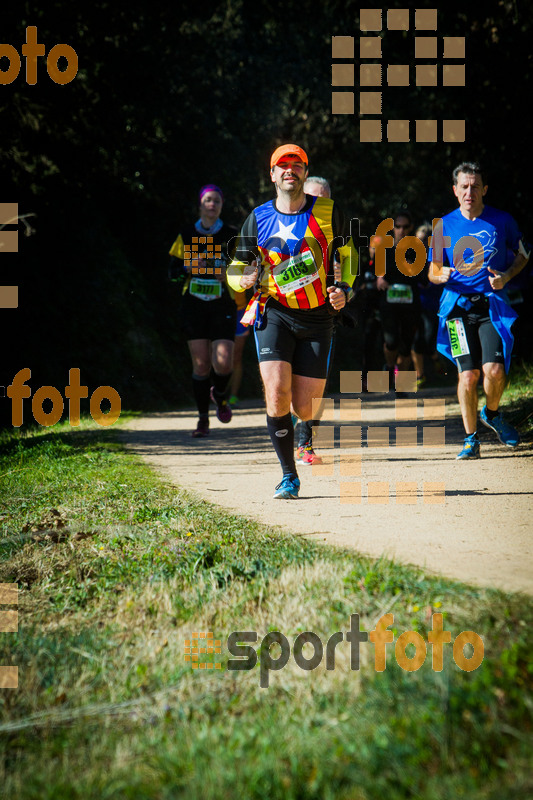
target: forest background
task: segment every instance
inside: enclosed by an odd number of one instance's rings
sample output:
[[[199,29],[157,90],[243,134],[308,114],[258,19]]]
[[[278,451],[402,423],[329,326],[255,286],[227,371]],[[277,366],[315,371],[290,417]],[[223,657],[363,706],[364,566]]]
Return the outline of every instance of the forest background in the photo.
[[[48,77],[45,58],[39,58],[37,84],[26,84],[24,62],[17,80],[0,87],[0,183],[3,202],[17,202],[21,216],[18,254],[1,254],[2,285],[19,285],[19,308],[0,310],[3,351],[0,385],[8,386],[17,370],[30,366],[32,391],[41,385],[66,386],[70,367],[78,367],[90,393],[99,385],[113,385],[129,409],[169,408],[187,402],[189,360],[172,290],[167,281],[168,250],[181,227],[197,218],[197,189],[207,181],[222,185],[226,199],[222,219],[239,228],[251,208],[273,196],[268,170],[270,153],[280,143],[296,141],[309,152],[311,173],[327,176],[346,215],[360,219],[361,233],[371,236],[380,220],[407,206],[418,223],[449,212],[456,205],[451,190],[451,170],[461,159],[479,159],[487,170],[487,202],[510,212],[531,238],[531,103],[533,8],[530,2],[498,0],[439,5],[437,36],[466,36],[466,88],[383,88],[384,119],[466,119],[466,143],[359,143],[358,115],[331,114],[331,36],[355,36],[355,95],[357,108],[359,3],[225,0],[215,3],[148,3],[132,0],[127,7],[100,0],[78,4],[59,1],[40,6],[30,3],[8,4],[0,21],[0,39],[21,51],[27,25],[34,25],[47,52],[57,43],[67,43],[78,53],[79,71],[74,81],[61,87]],[[383,63],[414,63],[413,28],[408,32],[387,33],[383,40]],[[10,409],[0,398],[0,419],[9,425]],[[385,8],[404,8],[406,3],[390,3]],[[430,1],[417,8],[436,8]]]

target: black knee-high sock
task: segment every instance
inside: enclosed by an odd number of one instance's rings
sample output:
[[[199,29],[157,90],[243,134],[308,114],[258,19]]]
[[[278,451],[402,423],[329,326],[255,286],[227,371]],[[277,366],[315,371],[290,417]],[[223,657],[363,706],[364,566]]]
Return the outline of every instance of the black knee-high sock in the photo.
[[[199,415],[204,416],[208,415],[210,399],[210,388],[211,384],[209,376],[198,376],[194,374],[192,375],[193,392]]]
[[[225,399],[227,387],[231,378],[232,373],[221,375],[213,371],[212,373],[213,395],[217,401],[221,402]]]
[[[267,428],[274,448],[282,467],[283,475],[290,474],[297,475],[294,457],[294,429],[292,421],[291,414],[289,413],[281,417],[272,417],[267,414]]]
[[[298,446],[303,447],[308,444],[312,444],[312,431],[313,427],[318,427],[320,423],[320,420],[310,420],[301,422],[299,429],[299,441]]]

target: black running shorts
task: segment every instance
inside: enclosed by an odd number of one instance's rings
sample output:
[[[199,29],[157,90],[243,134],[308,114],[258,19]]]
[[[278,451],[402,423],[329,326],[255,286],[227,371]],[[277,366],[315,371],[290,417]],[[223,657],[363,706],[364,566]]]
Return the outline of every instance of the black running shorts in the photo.
[[[420,308],[419,304],[394,305],[385,302],[381,306],[381,311],[382,327],[384,339],[387,349],[393,351],[397,350],[400,355],[404,356],[408,356],[412,349],[416,333],[420,323]]]
[[[187,340],[206,339],[213,341],[220,340],[234,341],[236,326],[236,306],[234,300],[225,292],[220,299],[204,301],[193,296],[188,293],[183,297],[180,310],[181,314],[181,326],[185,333]]]
[[[254,331],[259,362],[272,361],[285,361],[291,363],[293,374],[313,378],[327,378],[329,362],[331,356],[334,319],[328,312],[327,307],[321,307],[314,309],[288,309],[271,298],[266,303],[261,326]]]
[[[489,314],[489,300],[483,295],[470,297],[471,308],[467,310],[456,304],[452,312],[448,317],[447,322],[448,333],[452,350],[459,372],[467,370],[481,369],[482,365],[486,363],[505,363],[502,339],[492,324]]]

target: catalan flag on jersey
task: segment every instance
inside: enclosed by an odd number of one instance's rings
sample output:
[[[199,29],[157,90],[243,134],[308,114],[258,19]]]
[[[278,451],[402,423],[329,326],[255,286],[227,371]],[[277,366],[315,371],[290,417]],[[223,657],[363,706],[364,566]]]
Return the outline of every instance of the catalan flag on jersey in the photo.
[[[258,207],[249,215],[242,228],[234,258],[227,272],[228,284],[236,291],[242,291],[239,282],[245,267],[254,260],[261,261],[260,285],[253,299],[258,303],[261,311],[268,297],[272,297],[288,308],[301,309],[311,309],[325,304],[327,300],[327,285],[333,284],[333,261],[335,256],[341,263],[342,279],[351,286],[357,274],[357,252],[344,244],[349,236],[343,214],[333,200],[307,195],[305,207],[297,214],[285,214],[278,211],[273,200]]]

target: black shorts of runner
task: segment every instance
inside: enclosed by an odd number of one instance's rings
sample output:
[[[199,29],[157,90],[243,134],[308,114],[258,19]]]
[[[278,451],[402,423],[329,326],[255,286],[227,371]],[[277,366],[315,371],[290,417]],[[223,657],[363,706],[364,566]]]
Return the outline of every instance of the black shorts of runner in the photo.
[[[450,321],[458,320],[462,323],[464,330],[464,335],[469,353],[455,356],[455,359],[459,373],[468,370],[480,369],[484,363],[505,363],[502,339],[492,324],[489,314],[489,299],[482,295],[477,295],[469,298],[472,306],[467,310],[457,304],[448,318],[447,325],[453,352],[453,334],[450,330]],[[459,341],[463,337],[459,336]]]
[[[183,296],[180,311],[181,326],[186,336],[187,340],[206,339],[213,341],[220,340],[234,341],[236,326],[236,304],[226,291],[220,299],[205,301],[188,294]]]
[[[385,344],[388,350],[397,352],[403,356],[408,356],[411,351],[417,330],[420,324],[420,307],[418,303],[408,304],[391,304],[383,301],[381,308],[382,327]]]
[[[433,309],[421,308],[420,321],[413,343],[413,351],[418,354],[431,356],[435,352],[438,328],[438,309]]]
[[[325,307],[313,309],[288,309],[272,298],[266,303],[261,326],[254,331],[259,362],[272,361],[285,361],[291,363],[293,374],[313,378],[326,378],[332,351],[332,343],[334,320]]]

